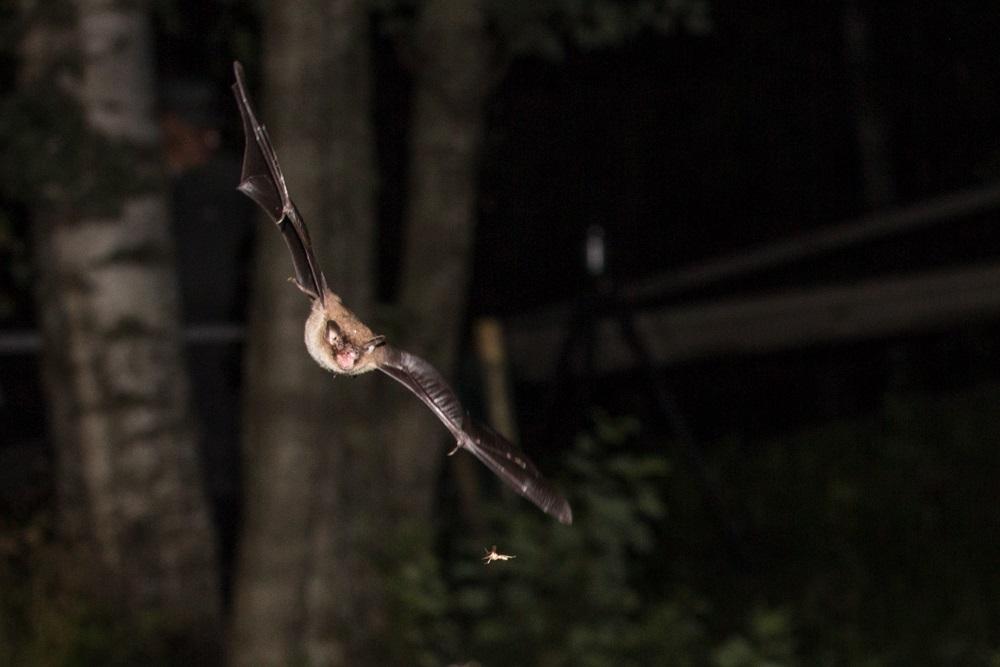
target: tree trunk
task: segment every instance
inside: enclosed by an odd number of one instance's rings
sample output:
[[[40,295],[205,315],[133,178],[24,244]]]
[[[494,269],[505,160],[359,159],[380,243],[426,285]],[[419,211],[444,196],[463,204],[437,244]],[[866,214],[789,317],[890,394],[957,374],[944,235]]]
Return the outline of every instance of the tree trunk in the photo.
[[[484,106],[492,80],[490,68],[491,42],[486,32],[484,11],[478,0],[431,0],[425,4],[417,26],[417,56],[409,192],[399,293],[406,324],[404,339],[397,344],[429,360],[448,378],[453,374],[462,333],[470,279],[470,265],[476,217],[479,161],[484,132]],[[387,441],[392,443],[392,477],[397,511],[423,521],[430,516],[434,484],[442,459],[442,450],[431,448],[432,443],[444,443],[446,431],[428,410],[404,391],[394,391],[389,402],[393,411]]]
[[[870,22],[862,3],[856,0],[847,3],[844,10],[843,27],[846,63],[855,106],[855,123],[861,167],[864,205],[868,211],[888,206],[895,200],[896,192],[889,146],[890,134],[887,115],[879,99],[873,69],[872,48],[870,42]]]
[[[371,520],[379,491],[370,499],[372,462],[382,456],[372,415],[374,377],[336,377],[320,369],[307,354],[302,339],[309,303],[285,278],[292,273],[290,259],[274,225],[261,223],[258,232],[259,247],[252,305],[246,381],[245,515],[237,578],[232,652],[237,665],[285,664],[305,660],[311,665],[348,664],[355,633],[379,636],[377,597],[379,589],[364,543],[374,540]],[[367,6],[359,0],[312,0],[298,3],[272,2],[265,28],[265,96],[259,95],[293,197],[304,215],[329,284],[353,310],[366,317],[372,312],[374,213],[373,143],[370,116],[370,74]]]
[[[301,294],[281,279],[291,273],[290,260],[276,230],[262,224],[250,329],[246,414],[246,512],[237,578],[233,650],[236,664],[284,664],[301,659],[311,665],[386,664],[394,649],[384,580],[403,525],[415,518],[426,531],[440,458],[431,445],[442,441],[445,431],[419,401],[378,374],[345,379],[320,371],[304,350],[301,331],[309,306]],[[293,198],[304,214],[330,286],[365,320],[373,315],[374,181],[367,9],[361,0],[299,2],[272,4],[265,29],[267,98],[275,102],[263,105]],[[422,60],[418,66],[407,245],[400,292],[408,317],[406,339],[392,341],[434,361],[447,374],[454,365],[468,283],[483,102],[487,86],[483,16],[477,3],[435,1],[428,4],[418,25]]]
[[[78,0],[72,4],[73,19],[36,17],[23,44],[22,88],[49,102],[66,99],[70,111],[50,119],[78,118],[77,136],[68,135],[66,126],[48,128],[53,138],[43,145],[72,153],[75,161],[48,165],[32,212],[39,280],[38,305],[44,342],[42,361],[57,459],[57,486],[61,535],[94,557],[77,575],[91,577],[102,597],[133,612],[151,613],[179,635],[179,639],[208,662],[217,659],[210,648],[218,639],[220,605],[214,538],[200,471],[182,356],[178,297],[166,205],[165,182],[159,175],[148,8],[145,4]]]

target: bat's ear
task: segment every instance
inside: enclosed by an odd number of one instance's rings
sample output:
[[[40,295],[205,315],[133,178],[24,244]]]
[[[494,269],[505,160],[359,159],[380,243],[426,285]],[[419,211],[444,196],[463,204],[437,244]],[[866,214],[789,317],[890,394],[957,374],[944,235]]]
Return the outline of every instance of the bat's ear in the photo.
[[[385,335],[377,335],[363,345],[364,351],[368,353],[372,352],[376,348],[384,344],[385,344]]]

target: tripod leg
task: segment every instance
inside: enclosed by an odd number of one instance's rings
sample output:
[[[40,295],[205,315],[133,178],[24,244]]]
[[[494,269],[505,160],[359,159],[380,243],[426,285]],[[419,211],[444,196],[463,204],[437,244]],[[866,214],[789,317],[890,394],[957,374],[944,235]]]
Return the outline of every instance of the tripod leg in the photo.
[[[669,431],[673,433],[683,450],[688,463],[697,478],[709,510],[719,524],[735,558],[740,562],[744,561],[742,533],[727,506],[717,482],[709,475],[704,453],[693,434],[662,374],[658,371],[653,358],[636,328],[631,314],[621,310],[617,315],[618,323],[625,341],[637,359],[652,391],[656,408]]]

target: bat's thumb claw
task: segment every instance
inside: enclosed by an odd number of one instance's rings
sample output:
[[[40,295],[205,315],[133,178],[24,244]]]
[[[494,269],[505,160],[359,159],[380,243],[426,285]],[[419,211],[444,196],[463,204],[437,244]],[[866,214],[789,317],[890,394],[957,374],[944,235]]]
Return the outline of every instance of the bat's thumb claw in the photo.
[[[319,298],[319,295],[313,293],[313,291],[306,288],[302,284],[296,277],[290,277],[286,280],[291,283],[300,291],[304,294],[313,299]]]
[[[451,451],[448,452],[447,456],[451,456],[455,454],[461,447],[460,443],[456,442],[455,446],[453,447]]]

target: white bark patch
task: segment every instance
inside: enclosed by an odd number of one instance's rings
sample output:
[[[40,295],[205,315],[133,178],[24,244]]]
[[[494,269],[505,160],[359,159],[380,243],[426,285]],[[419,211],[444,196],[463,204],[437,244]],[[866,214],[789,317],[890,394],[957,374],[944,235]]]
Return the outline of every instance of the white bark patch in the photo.
[[[133,525],[145,519],[153,519],[153,509],[150,503],[148,489],[134,489],[130,490],[117,490],[118,510],[117,522],[121,525]]]
[[[113,463],[111,459],[111,448],[106,445],[110,440],[110,434],[105,416],[99,413],[83,413],[79,420],[81,459],[84,470],[83,478],[89,487],[88,497],[92,504],[91,510],[94,516],[94,529],[103,548],[101,552],[106,562],[113,567],[119,563],[121,555],[118,545],[115,516],[115,509],[112,495],[103,492],[110,486],[113,475]]]
[[[93,293],[94,323],[99,331],[106,332],[125,319],[153,330],[162,329],[164,324],[161,320],[165,304],[152,302],[148,295],[164,295],[156,298],[167,298],[162,288],[170,278],[170,274],[164,270],[155,271],[136,265],[120,265],[93,272],[91,276]],[[173,311],[173,304],[169,304],[169,308]]]
[[[150,43],[149,26],[145,15],[139,8],[123,9],[122,3],[111,0],[80,0],[80,33],[85,59],[83,101],[88,120],[94,128],[110,137],[125,139],[142,144],[154,143],[157,138],[157,126],[150,121],[156,116],[153,112],[154,96],[150,86],[152,69],[151,52],[146,46]]]
[[[60,255],[61,266],[87,270],[96,263],[100,263],[117,254],[152,245],[162,247],[169,244],[169,226],[162,198],[156,195],[132,198],[125,202],[120,217],[104,219],[99,218],[84,220],[70,226],[63,227],[58,230],[59,238],[55,240],[55,250]]]
[[[170,362],[171,351],[162,342],[145,337],[137,340],[125,340],[109,341],[103,355],[103,371],[106,375],[104,383],[111,397],[150,401],[165,397],[171,378],[161,370]]]
[[[160,200],[154,197],[132,199],[124,205],[122,218],[118,220],[88,220],[60,229],[53,243],[61,266],[68,275],[79,275],[87,281],[90,302],[88,306],[90,322],[97,332],[107,332],[125,320],[156,330],[164,326],[162,313],[175,311],[178,306],[176,292],[170,282],[172,278],[166,267],[144,265],[138,261],[112,261],[117,255],[126,258],[130,254],[154,248],[161,252],[169,246],[165,211]],[[150,299],[149,294],[157,294],[159,299]]]
[[[152,480],[161,468],[161,450],[164,443],[157,440],[147,440],[139,440],[133,444],[123,447],[119,455],[122,466],[128,469],[133,480]]]
[[[122,441],[127,442],[143,438],[148,434],[163,426],[163,416],[159,410],[153,410],[145,408],[123,410],[117,418],[117,425]]]

